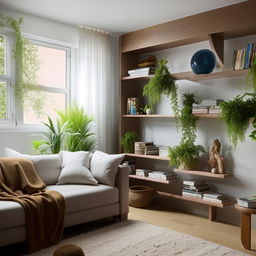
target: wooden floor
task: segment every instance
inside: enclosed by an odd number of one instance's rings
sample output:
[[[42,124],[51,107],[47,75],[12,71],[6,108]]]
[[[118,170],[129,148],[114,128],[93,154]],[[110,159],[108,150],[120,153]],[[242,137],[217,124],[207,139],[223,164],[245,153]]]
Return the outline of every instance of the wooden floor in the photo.
[[[211,241],[218,244],[241,251],[251,255],[256,255],[256,230],[252,230],[252,246],[253,250],[249,251],[244,249],[240,241],[240,228],[236,226],[218,222],[211,222],[206,218],[201,217],[197,216],[171,209],[163,208],[163,206],[156,206],[156,205],[148,209],[142,209],[130,207],[129,218],[130,219],[138,220],[184,233],[206,240]]]

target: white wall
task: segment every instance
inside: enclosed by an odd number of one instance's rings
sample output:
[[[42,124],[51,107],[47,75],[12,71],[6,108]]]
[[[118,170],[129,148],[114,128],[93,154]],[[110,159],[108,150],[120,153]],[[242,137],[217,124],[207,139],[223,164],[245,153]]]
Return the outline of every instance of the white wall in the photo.
[[[0,13],[4,15],[8,15],[16,18],[23,17],[24,19],[23,23],[21,27],[21,32],[29,34],[34,35],[53,40],[59,41],[71,46],[77,47],[78,43],[78,28],[76,27],[60,23],[32,16],[21,13],[15,12],[11,10],[0,7]],[[22,131],[9,131],[0,127],[0,156],[3,156],[5,147],[9,147],[17,150],[23,153],[32,153],[31,141],[41,138],[38,136],[33,136],[41,133],[38,131],[33,131],[29,128]]]
[[[240,143],[235,151],[230,144],[228,139],[224,122],[218,119],[203,119],[198,122],[197,142],[202,145],[208,150],[211,143],[216,137],[222,142],[222,153],[225,159],[225,167],[227,173],[232,173],[235,177],[223,180],[213,179],[207,180],[215,191],[228,194],[236,198],[256,194],[256,173],[255,162],[256,142],[247,137],[251,130],[249,129],[245,143]],[[238,94],[242,92],[241,89],[245,82],[245,77],[231,78],[196,82],[182,81],[177,81],[179,94],[188,93],[193,93],[203,99],[231,99]],[[164,119],[144,119],[141,133],[146,141],[153,141],[158,145],[171,146],[179,144],[180,135],[180,131],[177,137],[177,132],[174,120]],[[179,47],[156,52],[152,52],[159,58],[165,58],[169,61],[170,71],[173,73],[191,70],[190,65],[190,61],[193,54],[198,50],[206,48],[211,49],[207,41]],[[245,48],[248,42],[256,42],[256,35],[253,36],[240,38],[225,41],[225,63],[228,68],[231,68],[233,50]],[[232,206],[227,208],[218,210],[218,218],[233,223],[239,224],[239,216]],[[207,208],[198,204],[193,204],[182,201],[175,201],[175,206],[198,214],[207,215]],[[171,113],[170,105],[167,98],[163,97],[161,102],[156,106],[155,113],[163,113],[167,114]],[[201,177],[180,175],[180,178],[199,178]],[[166,200],[164,201],[169,204],[174,201]],[[209,168],[205,160],[205,167]],[[164,189],[173,189],[168,187]]]

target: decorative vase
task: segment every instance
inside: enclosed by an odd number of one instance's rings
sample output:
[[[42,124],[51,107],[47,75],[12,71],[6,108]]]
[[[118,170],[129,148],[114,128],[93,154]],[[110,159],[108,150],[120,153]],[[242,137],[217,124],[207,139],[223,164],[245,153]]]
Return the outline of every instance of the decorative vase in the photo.
[[[216,63],[216,59],[215,56],[212,51],[211,51],[207,49],[203,49],[196,52],[192,57],[191,61],[191,65],[192,71],[196,74],[208,74],[212,72],[215,67]]]
[[[129,205],[134,207],[141,208],[145,208],[150,206],[151,205],[154,193],[154,189],[153,188],[148,186],[137,185],[129,188]]]
[[[146,114],[149,115],[152,113],[152,109],[151,108],[147,108],[146,110]]]

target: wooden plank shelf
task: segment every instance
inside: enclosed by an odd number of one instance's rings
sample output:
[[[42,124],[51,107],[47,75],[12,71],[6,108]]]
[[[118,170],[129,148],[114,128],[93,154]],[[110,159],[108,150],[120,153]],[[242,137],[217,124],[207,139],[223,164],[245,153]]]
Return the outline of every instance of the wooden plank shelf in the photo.
[[[172,198],[184,200],[193,202],[203,204],[210,206],[221,208],[223,208],[230,205],[232,205],[235,203],[232,200],[224,202],[225,203],[216,203],[208,201],[198,198],[190,196],[184,196],[176,194],[165,192],[160,191],[156,191],[157,194],[160,195],[170,197]]]
[[[128,115],[122,115],[123,118],[175,118],[175,115],[162,114],[158,114],[146,115],[147,114],[141,115],[130,115],[126,114]],[[194,115],[199,117],[202,118],[206,118],[215,119],[219,117],[219,114],[194,114]]]
[[[157,179],[148,177],[144,177],[136,175],[129,175],[129,178],[137,179],[142,180],[154,182],[158,183],[169,184],[177,181],[177,179],[175,180],[170,181],[168,180]]]
[[[176,80],[187,80],[195,82],[206,80],[218,79],[222,78],[233,77],[245,76],[247,74],[248,70],[249,69],[245,69],[241,70],[224,70],[219,72],[215,72],[208,74],[202,74],[198,75],[190,71],[186,72],[174,73],[170,76]],[[128,76],[122,77],[122,80],[147,80],[153,77],[153,75],[149,75],[147,76]]]
[[[205,171],[191,170],[186,170],[174,168],[174,172],[178,173],[194,175],[209,177],[216,178],[222,178],[220,179],[228,178],[234,176],[231,174],[214,174],[210,172]]]
[[[150,159],[157,160],[169,161],[169,159],[170,158],[156,155],[142,155],[127,153],[126,156],[140,158]]]

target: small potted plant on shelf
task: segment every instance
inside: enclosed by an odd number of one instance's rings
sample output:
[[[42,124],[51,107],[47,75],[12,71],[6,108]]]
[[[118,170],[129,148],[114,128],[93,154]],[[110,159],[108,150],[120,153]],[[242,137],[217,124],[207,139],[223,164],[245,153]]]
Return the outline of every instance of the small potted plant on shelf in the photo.
[[[134,153],[134,145],[137,140],[138,142],[139,137],[135,131],[128,131],[130,132],[126,132],[122,137],[121,140],[121,144],[123,147],[125,153]]]
[[[169,166],[176,166],[182,169],[194,169],[197,162],[199,160],[200,154],[205,152],[204,147],[200,145],[195,145],[196,135],[196,129],[197,117],[192,114],[192,107],[193,103],[197,103],[194,94],[183,94],[183,108],[179,116],[179,120],[181,125],[182,133],[182,137],[180,142],[178,146],[169,147],[169,155],[170,161]]]
[[[149,104],[146,104],[144,108],[144,112],[148,115],[152,114],[153,110],[152,105],[148,103]]]

